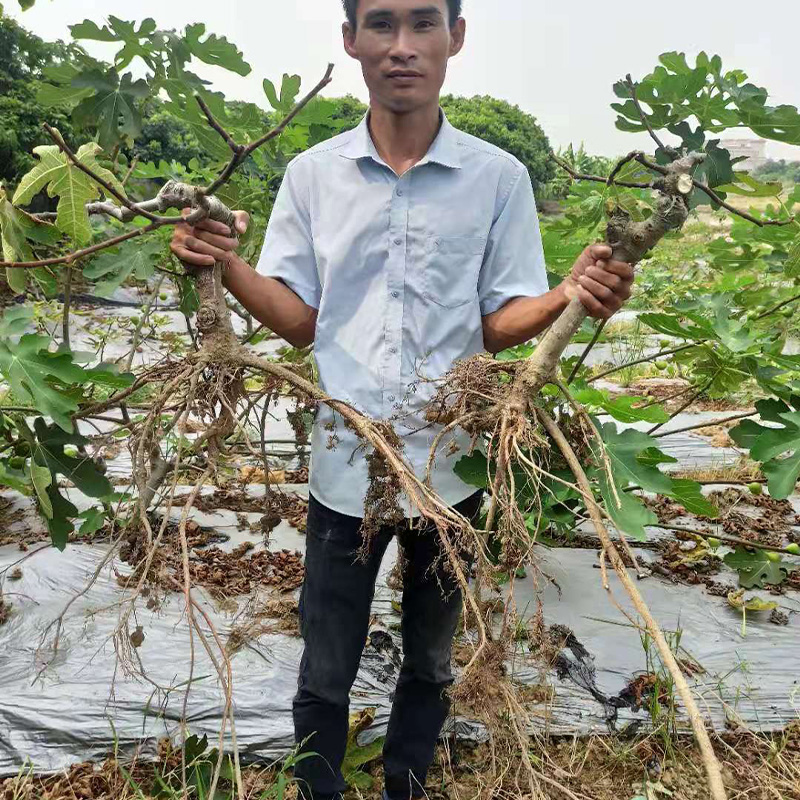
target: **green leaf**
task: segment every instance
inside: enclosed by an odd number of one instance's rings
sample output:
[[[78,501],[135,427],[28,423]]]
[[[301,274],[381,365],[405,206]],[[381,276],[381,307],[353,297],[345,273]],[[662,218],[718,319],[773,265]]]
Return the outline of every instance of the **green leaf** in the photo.
[[[80,514],[79,518],[83,520],[79,530],[80,536],[89,536],[95,533],[102,528],[105,523],[106,518],[105,513],[102,509],[94,508],[90,508]]]
[[[767,557],[766,551],[759,549],[751,552],[743,547],[737,547],[736,552],[727,554],[723,559],[725,564],[739,572],[739,584],[746,589],[762,588],[766,585],[780,585],[786,578],[790,567],[789,563],[782,560],[776,562]]]
[[[110,42],[117,41],[117,36],[105,26],[101,30],[96,23],[88,19],[80,23],[69,26],[70,31],[74,39],[87,39],[99,41]]]
[[[692,480],[673,478],[670,496],[691,513],[712,518],[718,517],[719,509],[703,495],[700,484]]]
[[[224,37],[219,37],[215,34],[209,34],[205,40],[201,42],[201,37],[205,34],[206,26],[201,23],[186,26],[184,40],[186,45],[191,53],[200,60],[208,64],[219,66],[243,76],[248,75],[251,71],[251,66],[244,60],[243,55],[237,48]]]
[[[486,457],[481,451],[476,451],[472,454],[463,456],[454,464],[454,472],[460,479],[469,485],[484,488],[488,488],[488,466]]]
[[[34,319],[34,309],[29,305],[17,305],[7,307],[0,318],[0,339],[18,337],[24,334]]]
[[[800,411],[793,411],[786,405],[778,401],[765,402],[761,401],[755,406],[764,419],[779,423],[780,427],[765,427],[751,420],[745,420],[731,430],[731,436],[737,444],[750,450],[750,456],[763,464],[762,469],[767,476],[770,495],[778,499],[784,499],[793,493],[795,484],[800,476]]]
[[[182,276],[177,279],[180,292],[180,304],[179,309],[183,315],[190,316],[196,312],[200,304],[195,282],[186,276]]]
[[[657,332],[685,339],[690,339],[699,341],[716,338],[713,330],[708,322],[700,318],[692,318],[685,323],[679,315],[663,313],[646,313],[640,315],[638,319]]]
[[[157,256],[162,250],[162,244],[157,240],[151,240],[144,243],[136,241],[125,242],[122,246],[105,251],[82,270],[85,278],[95,281],[103,279],[96,287],[96,294],[102,297],[109,297],[126,280],[132,275],[141,280],[146,280],[153,275]]]
[[[40,83],[37,88],[36,93],[36,99],[38,103],[46,107],[56,107],[71,106],[76,104],[92,94],[92,89],[76,87],[57,85],[46,83]]]
[[[73,118],[76,124],[86,127],[97,126],[100,146],[108,150],[121,143],[130,143],[141,132],[142,122],[139,103],[150,94],[150,89],[146,81],[140,79],[134,82],[130,73],[125,73],[120,81],[117,71],[112,69],[104,73],[97,69],[91,69],[72,79],[73,88],[88,88],[93,90],[94,94],[86,98],[74,109]]]
[[[800,234],[794,240],[790,246],[785,264],[785,269],[787,277],[794,278],[800,276]]]
[[[40,466],[31,461],[29,465],[30,475],[35,492],[38,498],[41,510],[45,517],[49,520],[53,518],[53,506],[47,490],[53,481],[53,477],[50,470],[47,466]]]
[[[573,395],[576,401],[596,409],[602,409],[620,422],[629,423],[640,421],[659,423],[668,421],[669,417],[661,405],[650,405],[646,407],[635,407],[647,402],[644,398],[633,396],[625,396],[611,397],[607,392],[589,388],[573,391]]]
[[[156,31],[156,22],[151,18],[144,19],[137,30],[134,23],[109,15],[110,29],[107,25],[100,29],[94,22],[87,20],[77,25],[69,26],[74,39],[88,39],[109,42],[122,42],[124,46],[116,53],[114,61],[117,70],[121,70],[138,56],[151,68],[155,68],[155,58],[156,52],[152,42],[153,35]]]
[[[268,78],[263,80],[262,85],[266,96],[272,108],[284,114],[288,113],[294,107],[301,84],[301,78],[297,75],[284,74],[282,80],[280,95],[279,98],[274,85]]]
[[[658,449],[655,439],[647,434],[629,429],[619,434],[614,423],[607,423],[599,429],[604,443],[613,478],[612,483],[598,456],[597,474],[603,499],[609,514],[622,531],[642,540],[646,539],[645,526],[656,524],[658,520],[632,493],[623,491],[630,486],[637,486],[646,491],[674,498],[694,513],[717,517],[717,509],[702,496],[699,484],[687,479],[673,479],[659,470],[657,465],[663,463],[674,463],[675,459]]]
[[[5,461],[0,461],[0,485],[8,487],[24,495],[29,495],[31,490],[30,476],[23,471],[13,468]]]
[[[59,230],[68,235],[78,244],[85,244],[90,241],[92,234],[91,224],[85,206],[99,196],[99,186],[87,175],[72,164],[56,145],[35,147],[33,152],[38,156],[39,160],[35,167],[22,178],[13,198],[14,204],[21,205],[29,204],[36,194],[46,187],[50,197],[59,196],[56,224]],[[121,186],[114,175],[97,162],[97,156],[101,149],[96,143],[87,143],[80,148],[76,154],[77,159],[121,191]]]
[[[33,451],[34,460],[42,466],[46,466],[54,475],[62,475],[71,482],[85,495],[96,498],[109,496],[113,491],[110,483],[91,458],[84,456],[75,457],[67,454],[64,449],[67,445],[85,446],[89,441],[79,434],[69,433],[54,424],[49,425],[40,417],[35,420],[34,427],[36,441]]]
[[[113,373],[105,366],[90,370],[76,364],[70,352],[49,352],[51,341],[48,337],[34,334],[25,334],[16,345],[7,340],[0,340],[0,370],[16,396],[34,406],[43,414],[50,417],[67,432],[74,429],[70,414],[77,410],[80,396],[75,390],[77,385],[88,383],[108,383]],[[116,375],[115,380],[121,383],[111,385],[129,385],[134,379],[132,375]]]
[[[56,227],[40,220],[15,207],[8,200],[4,191],[0,187],[0,250],[5,261],[31,261],[35,258],[30,242],[53,245],[60,239],[61,235]],[[26,274],[25,270],[8,268],[6,271],[10,286],[19,293],[24,292]]]
[[[697,171],[695,176],[698,180],[706,182],[710,188],[714,188],[735,182],[735,176],[733,168],[733,162],[730,153],[727,149],[719,147],[719,140],[712,140],[706,144],[705,150],[706,158]]]
[[[778,197],[782,194],[783,186],[780,182],[762,182],[745,172],[734,172],[735,176],[736,182],[722,185],[717,187],[717,191],[753,198]]]
[[[46,489],[53,508],[53,517],[47,521],[52,543],[58,550],[63,551],[66,546],[69,534],[74,531],[74,525],[71,520],[78,516],[78,509],[60,493],[55,481]]]
[[[658,518],[653,512],[643,505],[641,501],[630,493],[622,491],[618,484],[615,495],[611,482],[605,473],[601,473],[599,480],[600,488],[605,507],[616,527],[621,531],[641,541],[647,541],[645,526],[658,524]]]

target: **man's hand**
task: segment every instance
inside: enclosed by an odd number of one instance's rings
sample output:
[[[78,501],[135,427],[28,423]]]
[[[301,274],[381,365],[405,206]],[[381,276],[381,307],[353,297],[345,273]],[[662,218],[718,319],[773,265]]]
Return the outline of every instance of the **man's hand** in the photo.
[[[569,276],[563,282],[564,291],[568,299],[578,298],[593,318],[608,319],[616,313],[630,297],[634,276],[633,267],[627,263],[611,260],[612,248],[604,244],[588,246],[577,260]]]
[[[243,211],[235,211],[235,233],[225,224],[209,219],[205,219],[193,226],[183,223],[176,224],[170,247],[172,251],[184,264],[188,271],[200,267],[212,267],[216,261],[228,265],[235,256],[239,243],[238,235],[246,232],[249,221],[249,215]],[[183,209],[182,215],[186,217],[191,213],[191,209]]]

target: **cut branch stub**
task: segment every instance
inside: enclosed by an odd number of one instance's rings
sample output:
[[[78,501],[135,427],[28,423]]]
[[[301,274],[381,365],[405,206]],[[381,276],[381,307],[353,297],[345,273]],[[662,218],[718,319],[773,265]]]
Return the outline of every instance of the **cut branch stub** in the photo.
[[[687,220],[689,212],[688,197],[693,187],[691,176],[695,168],[706,157],[701,153],[692,153],[671,163],[663,169],[664,177],[653,184],[659,195],[653,215],[644,221],[634,221],[624,209],[619,207],[610,215],[607,230],[607,240],[612,248],[612,258],[635,266],[669,231],[680,229]],[[535,393],[553,377],[562,353],[588,314],[578,298],[572,300],[564,312],[548,331],[516,379],[521,391],[528,395]]]

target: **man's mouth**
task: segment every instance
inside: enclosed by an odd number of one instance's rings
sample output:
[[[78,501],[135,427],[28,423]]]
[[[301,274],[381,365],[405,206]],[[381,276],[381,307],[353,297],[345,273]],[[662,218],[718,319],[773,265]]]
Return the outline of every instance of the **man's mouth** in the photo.
[[[413,71],[397,70],[388,73],[388,78],[399,83],[410,83],[423,77],[420,73]]]

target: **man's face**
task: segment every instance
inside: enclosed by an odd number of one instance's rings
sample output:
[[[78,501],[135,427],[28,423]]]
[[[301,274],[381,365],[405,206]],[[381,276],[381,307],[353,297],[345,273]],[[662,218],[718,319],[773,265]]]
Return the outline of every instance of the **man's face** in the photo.
[[[364,77],[372,100],[398,113],[406,113],[437,102],[446,74],[448,59],[460,51],[464,40],[465,24],[462,18],[451,28],[449,24],[449,12],[446,0],[359,0],[355,32],[347,22],[343,27],[345,50],[354,58],[360,61]]]

